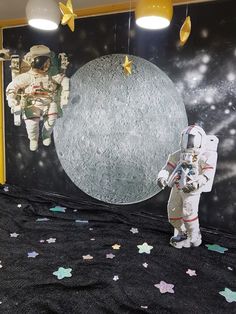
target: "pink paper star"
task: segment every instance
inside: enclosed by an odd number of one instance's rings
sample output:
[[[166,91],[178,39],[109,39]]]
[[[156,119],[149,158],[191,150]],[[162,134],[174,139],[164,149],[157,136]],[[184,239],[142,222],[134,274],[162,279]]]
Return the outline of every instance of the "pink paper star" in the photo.
[[[174,289],[173,291],[174,286],[173,284],[169,284],[164,281],[162,281],[158,284],[153,285],[160,290],[160,293],[174,293]]]
[[[194,270],[189,269],[185,272],[190,276],[197,276],[196,271]]]
[[[92,260],[93,259],[93,255],[92,257],[89,253],[88,255],[83,256],[83,260]]]

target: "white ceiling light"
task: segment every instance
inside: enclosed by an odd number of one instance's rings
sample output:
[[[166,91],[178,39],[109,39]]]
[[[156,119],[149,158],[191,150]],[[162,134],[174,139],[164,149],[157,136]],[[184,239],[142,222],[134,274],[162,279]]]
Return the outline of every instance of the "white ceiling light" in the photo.
[[[26,7],[26,14],[29,25],[36,28],[46,30],[53,30],[57,29],[60,22],[60,12],[59,8],[58,3],[55,2],[55,0],[29,0]]]

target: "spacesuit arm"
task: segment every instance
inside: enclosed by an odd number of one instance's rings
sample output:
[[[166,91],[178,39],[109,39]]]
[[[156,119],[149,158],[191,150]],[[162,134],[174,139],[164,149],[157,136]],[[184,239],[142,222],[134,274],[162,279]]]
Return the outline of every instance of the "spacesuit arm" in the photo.
[[[10,82],[6,89],[6,98],[8,102],[9,107],[11,108],[17,105],[17,94],[19,90],[24,88],[30,84],[30,78],[27,74],[23,74],[18,76],[14,79],[13,79],[11,83]]]
[[[200,187],[206,184],[209,180],[213,180],[214,179],[215,171],[214,163],[213,159],[212,161],[210,156],[205,156],[205,157],[201,163],[200,162],[201,171],[201,175],[198,177],[200,177],[199,184]]]
[[[165,165],[158,174],[157,181],[158,185],[162,188],[164,188],[167,184],[168,180],[170,176],[176,168],[177,166],[177,156],[178,152],[171,154],[168,157],[168,159]]]
[[[68,77],[67,77],[63,74],[58,74],[52,77],[55,82],[61,86],[60,103],[61,108],[62,108],[68,104],[70,89],[70,81]]]

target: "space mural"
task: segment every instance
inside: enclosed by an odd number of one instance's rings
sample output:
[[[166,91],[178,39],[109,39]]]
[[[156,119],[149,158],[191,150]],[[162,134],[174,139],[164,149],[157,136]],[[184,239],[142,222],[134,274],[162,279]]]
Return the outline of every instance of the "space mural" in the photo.
[[[71,78],[71,91],[68,105],[64,110],[63,117],[56,121],[51,146],[46,146],[39,142],[37,151],[30,151],[25,126],[15,127],[11,113],[5,100],[6,149],[7,161],[7,183],[78,198],[90,199],[90,196],[107,202],[119,204],[130,204],[139,202],[139,208],[147,209],[156,214],[166,214],[165,208],[168,194],[160,191],[156,184],[156,177],[168,154],[179,148],[179,132],[188,124],[195,123],[204,128],[207,134],[216,135],[220,140],[218,149],[219,157],[215,181],[212,193],[203,193],[199,213],[202,226],[215,227],[235,234],[236,204],[235,188],[236,176],[235,139],[236,135],[236,39],[234,31],[236,24],[234,14],[236,7],[235,1],[224,1],[224,3],[208,3],[188,6],[193,28],[189,41],[183,48],[178,47],[178,31],[185,17],[185,6],[175,7],[174,19],[168,29],[160,31],[147,31],[137,28],[132,17],[129,53],[134,62],[133,75],[126,77],[122,71],[122,62],[128,50],[128,23],[129,17],[126,13],[81,19],[77,20],[74,34],[62,26],[58,31],[51,33],[40,32],[27,26],[3,30],[4,47],[23,57],[34,45],[45,45],[57,54],[65,51],[70,62],[66,71],[66,76]],[[5,87],[11,82],[10,64],[5,61],[4,72]],[[214,19],[210,14],[214,9]]]

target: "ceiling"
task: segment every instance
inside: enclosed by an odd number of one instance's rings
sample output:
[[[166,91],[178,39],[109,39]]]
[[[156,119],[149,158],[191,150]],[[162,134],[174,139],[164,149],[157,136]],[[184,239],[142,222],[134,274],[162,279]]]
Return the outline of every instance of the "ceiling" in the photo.
[[[0,20],[9,19],[18,19],[25,18],[25,8],[28,1],[29,0],[0,0]],[[74,9],[77,9],[91,7],[102,5],[113,4],[124,2],[127,2],[124,0],[72,0],[73,5]],[[66,0],[55,0],[58,2],[62,1],[60,2],[66,3]]]
[[[29,0],[0,0],[0,21],[2,20],[6,20],[21,19],[26,17],[25,14],[25,8],[28,1]],[[129,1],[133,4],[137,1],[136,0],[72,0],[73,5],[74,9],[83,9],[91,7],[101,6],[108,5],[114,5],[122,3],[129,3]],[[182,0],[173,0],[174,3],[178,3],[178,4],[186,2],[203,2],[208,0],[188,0],[190,1]],[[67,0],[56,0],[54,1],[66,3]],[[211,1],[213,0],[209,0],[207,1]]]

